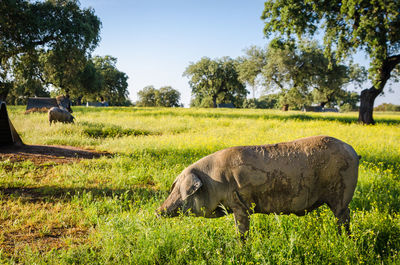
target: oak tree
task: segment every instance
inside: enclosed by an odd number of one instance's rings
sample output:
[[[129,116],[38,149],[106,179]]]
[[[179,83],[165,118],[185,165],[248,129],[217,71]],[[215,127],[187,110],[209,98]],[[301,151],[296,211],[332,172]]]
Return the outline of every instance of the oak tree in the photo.
[[[189,84],[192,90],[192,95],[196,98],[200,106],[202,101],[208,101],[212,102],[212,107],[216,108],[218,103],[232,103],[236,106],[242,106],[248,92],[245,88],[244,84],[240,81],[237,66],[238,62],[228,57],[224,57],[214,60],[204,56],[201,60],[195,63],[191,63],[186,69],[183,75],[189,78]]]
[[[14,68],[9,66],[17,65],[19,60],[27,54],[38,57],[41,64],[34,67],[40,67],[40,71],[47,74],[40,77],[44,84],[52,84],[63,89],[65,93],[75,86],[76,74],[84,67],[87,56],[97,45],[100,39],[99,34],[101,23],[99,19],[94,13],[94,9],[81,9],[77,0],[55,0],[39,1],[17,0],[1,0],[0,5],[0,88],[3,99],[7,96],[12,80]]]
[[[267,0],[262,16],[265,21],[264,33],[268,36],[276,32],[282,37],[291,39],[295,37],[300,38],[304,36],[314,36],[318,30],[322,30],[324,34],[325,54],[331,54],[335,52],[337,59],[345,58],[362,49],[370,58],[369,77],[373,84],[371,88],[365,89],[361,92],[361,103],[359,113],[359,121],[366,124],[373,124],[373,107],[375,99],[383,90],[391,75],[398,75],[397,69],[400,62],[400,6],[399,1],[382,1],[346,0],[323,0],[319,1],[305,0]]]
[[[94,92],[107,101],[112,105],[125,105],[129,94],[128,89],[128,82],[127,84],[128,77],[125,73],[117,69],[116,64],[118,60],[114,57],[108,55],[103,57],[97,56],[92,59],[95,68],[100,77],[100,87],[98,91]]]
[[[281,105],[290,105],[297,109],[305,105],[316,103],[323,107],[327,104],[335,104],[344,93],[344,90],[349,83],[359,84],[365,81],[365,70],[356,64],[350,63],[350,65],[339,64],[335,58],[330,58],[330,60],[324,56],[323,51],[316,42],[304,40],[295,44],[293,41],[283,41],[280,39],[275,39],[270,42],[267,51],[267,62],[262,71],[267,89],[277,91],[281,94]]]
[[[155,90],[154,86],[147,86],[141,90],[137,93],[138,97],[137,106],[146,107],[155,107],[153,106],[162,107],[179,107],[182,105],[179,103],[180,99],[180,92],[174,89],[170,86],[165,86]]]

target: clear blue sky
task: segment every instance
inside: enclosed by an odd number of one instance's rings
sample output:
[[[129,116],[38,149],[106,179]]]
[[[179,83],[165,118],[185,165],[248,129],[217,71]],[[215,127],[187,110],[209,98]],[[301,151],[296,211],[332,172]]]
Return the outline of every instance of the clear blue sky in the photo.
[[[189,63],[198,61],[201,57],[206,56],[212,58],[227,56],[234,58],[243,54],[243,49],[252,45],[265,46],[268,41],[263,35],[263,22],[260,18],[264,5],[264,0],[140,0],[81,0],[81,7],[92,7],[102,22],[101,41],[93,55],[110,55],[118,59],[117,67],[129,76],[129,96],[134,102],[137,98],[137,92],[147,85],[152,85],[158,88],[162,86],[171,86],[181,92],[181,100],[185,106],[189,105],[191,92],[187,78],[182,75]],[[399,83],[392,86],[397,93],[388,93],[383,97],[378,98],[375,105],[385,102],[400,104],[400,92]],[[357,57],[360,63],[367,63],[363,58]]]

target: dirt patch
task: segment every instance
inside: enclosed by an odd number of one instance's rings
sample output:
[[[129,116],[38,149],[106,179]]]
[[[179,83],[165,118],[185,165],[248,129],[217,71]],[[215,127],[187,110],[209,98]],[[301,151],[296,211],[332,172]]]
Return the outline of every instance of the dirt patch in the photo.
[[[33,251],[46,252],[55,249],[67,248],[85,242],[87,239],[89,231],[87,228],[78,228],[74,227],[70,228],[52,228],[47,231],[42,231],[37,228],[31,228],[29,227],[22,230],[14,231],[9,233],[5,233],[2,235],[3,239],[0,244],[0,248],[3,249],[5,255],[10,257],[24,250],[28,245]]]
[[[86,215],[83,208],[78,205],[71,206],[68,202],[56,198],[52,200],[44,198],[24,198],[27,194],[18,193],[19,189],[23,193],[23,189],[14,188],[16,189],[5,189],[0,196],[0,207],[4,213],[0,217],[0,248],[6,257],[12,257],[18,259],[21,253],[28,247],[35,252],[44,253],[54,249],[66,249],[87,242],[89,234],[95,229],[93,224],[88,224]],[[34,193],[30,195],[36,196]]]
[[[0,161],[9,160],[12,162],[19,162],[29,160],[38,165],[51,162],[56,163],[71,163],[79,161],[82,159],[89,159],[98,158],[102,156],[110,156],[111,154],[107,152],[102,152],[94,150],[84,149],[68,146],[57,146],[35,145],[23,145],[21,146],[11,146],[1,147],[0,152]]]
[[[47,113],[50,108],[46,107],[41,107],[43,108],[32,108],[28,110],[25,111],[24,114],[37,113]]]

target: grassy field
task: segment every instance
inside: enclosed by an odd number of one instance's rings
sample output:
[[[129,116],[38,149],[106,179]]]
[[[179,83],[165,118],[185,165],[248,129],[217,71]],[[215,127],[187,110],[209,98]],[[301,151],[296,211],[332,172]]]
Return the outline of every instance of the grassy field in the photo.
[[[7,109],[15,127],[26,144],[67,145],[111,152],[111,156],[74,163],[59,164],[52,162],[37,164],[29,161],[13,162],[0,160],[0,263],[49,264],[400,264],[400,114],[375,113],[376,126],[357,125],[357,114],[316,114],[259,110],[131,108],[74,108],[76,123],[71,125],[59,124],[49,127],[46,114],[23,115],[24,108],[11,106]],[[303,217],[279,215],[252,215],[249,238],[243,244],[236,234],[232,215],[217,219],[209,219],[183,216],[169,219],[157,218],[153,212],[166,197],[170,186],[175,178],[184,168],[206,155],[223,148],[239,145],[269,144],[313,135],[330,135],[351,144],[362,158],[358,184],[351,206],[351,236],[338,234],[334,216],[326,206]]]

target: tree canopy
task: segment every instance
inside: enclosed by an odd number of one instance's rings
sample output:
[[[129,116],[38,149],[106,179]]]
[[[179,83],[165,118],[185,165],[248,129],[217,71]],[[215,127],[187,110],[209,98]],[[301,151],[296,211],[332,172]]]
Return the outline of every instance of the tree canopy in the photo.
[[[344,96],[346,86],[351,83],[355,84],[359,84],[365,81],[366,77],[366,73],[364,69],[356,64],[349,63],[350,65],[339,64],[335,58],[328,59],[324,56],[323,51],[315,42],[305,40],[296,44],[291,41],[283,41],[279,39],[275,39],[269,43],[266,53],[267,62],[264,66],[262,72],[267,89],[274,92],[278,91],[281,95],[281,104],[289,106],[296,109],[301,109],[304,105],[319,104],[322,108],[327,104],[333,105],[341,103]]]
[[[152,107],[156,106],[157,96],[157,90],[153,87],[155,86],[147,86],[145,87],[137,93],[138,97],[138,101],[137,101],[136,105],[142,107]]]
[[[174,89],[170,86],[164,86],[159,89],[157,95],[156,100],[156,104],[157,106],[168,107],[179,107],[182,105],[178,102],[180,101],[180,96],[181,96],[180,92]]]
[[[66,93],[79,88],[79,76],[86,64],[88,56],[98,44],[101,22],[92,9],[81,9],[77,0],[52,0],[31,2],[26,0],[5,0],[0,2],[0,94],[4,100],[11,89],[29,84],[35,86],[25,86],[25,93],[19,96],[32,96],[39,89],[39,93],[47,92],[45,86],[52,85],[61,89]],[[24,67],[31,72],[25,71],[20,71]],[[38,88],[40,83],[43,88]]]
[[[165,86],[155,90],[154,86],[147,86],[141,90],[137,93],[139,98],[137,102],[137,106],[146,107],[155,107],[153,106],[162,107],[178,107],[183,106],[179,103],[180,99],[180,92],[174,89],[170,86]]]
[[[67,49],[72,47],[84,51],[91,51],[98,45],[101,21],[94,14],[94,9],[80,9],[78,0],[53,0],[32,2],[25,0],[1,0],[0,5],[0,55],[1,59],[6,59],[12,56],[37,49],[39,47],[45,47],[50,50],[59,51]]]
[[[237,69],[238,62],[228,57],[223,57],[219,59],[211,59],[207,57],[203,57],[201,60],[195,63],[191,63],[186,69],[183,75],[189,78],[189,84],[192,90],[192,94],[194,98],[191,105],[200,106],[208,106],[207,102],[211,103],[213,108],[217,107],[217,103],[232,103],[236,106],[240,107],[242,106],[248,92],[245,88],[244,84],[239,80],[239,75]]]
[[[125,73],[118,70],[116,66],[117,59],[111,56],[103,56],[105,57],[96,56],[92,60],[95,70],[100,77],[96,78],[99,83],[99,89],[95,94],[107,101],[112,105],[125,105],[127,100],[128,94],[128,82],[127,84],[128,77]],[[92,73],[88,72],[88,77],[91,77]]]
[[[244,49],[245,55],[238,58],[239,63],[238,66],[239,80],[247,85],[251,87],[253,99],[255,98],[255,94],[260,81],[259,78],[261,74],[263,67],[267,64],[266,60],[267,60],[266,52],[262,48],[255,46],[249,46],[251,47]]]
[[[374,123],[372,116],[373,104],[375,99],[383,90],[393,71],[400,62],[400,5],[398,1],[329,0],[317,1],[305,0],[301,1],[295,0],[267,0],[262,17],[265,21],[264,33],[268,36],[276,32],[282,37],[292,39],[296,37],[312,36],[319,30],[324,31],[325,54],[328,55],[334,52],[337,59],[343,59],[359,50],[363,51],[370,56],[371,62],[369,69],[369,77],[373,84],[371,88],[362,90],[359,120],[366,124]]]

